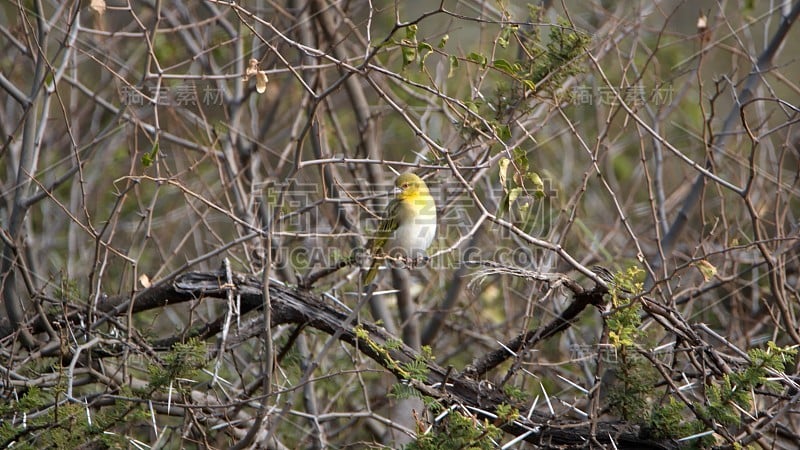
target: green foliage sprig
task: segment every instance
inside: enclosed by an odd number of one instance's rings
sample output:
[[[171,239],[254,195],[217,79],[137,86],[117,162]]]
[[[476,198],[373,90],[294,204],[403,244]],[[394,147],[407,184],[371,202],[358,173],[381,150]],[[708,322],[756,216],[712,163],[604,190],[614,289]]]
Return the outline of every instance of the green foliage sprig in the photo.
[[[152,364],[148,365],[149,378],[149,388],[155,390],[163,388],[170,385],[175,379],[180,378],[190,379],[196,377],[200,370],[206,365],[208,360],[205,342],[193,338],[184,343],[176,343],[170,352],[165,355],[163,364]]]
[[[416,440],[403,448],[407,450],[452,450],[461,449],[488,450],[497,448],[497,442],[502,436],[502,430],[487,421],[480,422],[471,417],[463,415],[457,411],[452,411],[434,425],[430,432],[425,433],[426,430],[417,430],[421,433]]]

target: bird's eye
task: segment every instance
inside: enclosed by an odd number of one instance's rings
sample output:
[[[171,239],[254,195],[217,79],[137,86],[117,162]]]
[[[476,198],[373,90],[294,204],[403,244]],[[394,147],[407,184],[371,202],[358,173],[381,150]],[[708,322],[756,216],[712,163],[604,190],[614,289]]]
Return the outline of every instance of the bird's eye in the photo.
[[[404,183],[402,186],[403,189],[409,188],[407,187],[409,186],[408,183]]]

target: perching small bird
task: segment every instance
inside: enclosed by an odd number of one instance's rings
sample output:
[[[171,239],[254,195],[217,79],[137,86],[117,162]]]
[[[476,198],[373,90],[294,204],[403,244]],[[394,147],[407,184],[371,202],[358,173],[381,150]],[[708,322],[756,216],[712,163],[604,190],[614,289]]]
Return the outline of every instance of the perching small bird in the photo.
[[[395,190],[396,196],[388,205],[376,233],[367,244],[373,258],[372,264],[363,277],[363,286],[367,286],[374,280],[383,257],[409,259],[413,262],[425,257],[429,248],[435,237],[437,220],[436,205],[425,182],[418,176],[412,173],[406,173],[399,176],[395,182]]]

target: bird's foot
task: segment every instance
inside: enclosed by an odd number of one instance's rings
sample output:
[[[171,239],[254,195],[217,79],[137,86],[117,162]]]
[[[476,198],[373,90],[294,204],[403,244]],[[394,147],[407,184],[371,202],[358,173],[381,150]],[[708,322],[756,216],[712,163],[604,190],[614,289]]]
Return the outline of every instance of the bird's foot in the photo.
[[[430,257],[426,255],[422,255],[424,256],[420,256],[413,258],[409,258],[409,265],[408,263],[409,268],[414,269],[418,267],[423,267],[427,265],[430,260]]]

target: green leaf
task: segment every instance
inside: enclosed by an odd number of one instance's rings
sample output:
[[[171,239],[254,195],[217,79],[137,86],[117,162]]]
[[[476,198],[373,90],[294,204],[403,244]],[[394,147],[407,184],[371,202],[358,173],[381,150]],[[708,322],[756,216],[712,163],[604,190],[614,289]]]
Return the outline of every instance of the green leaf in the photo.
[[[457,57],[454,55],[450,55],[448,59],[449,59],[449,65],[448,78],[450,78],[453,76],[455,68],[459,67],[459,62]]]
[[[510,405],[502,403],[496,408],[497,419],[503,423],[509,423],[515,420],[519,415],[519,411],[515,408]]]
[[[541,178],[538,173],[534,172],[528,172],[527,177],[533,185],[534,196],[537,198],[543,198],[545,195],[544,184]]]
[[[531,91],[536,91],[536,85],[533,81],[529,80],[522,80],[522,83],[526,85],[527,88]]]
[[[407,39],[403,39],[401,42],[401,48],[403,59],[403,68],[410,64],[416,60],[417,54],[416,45],[411,41]]]
[[[515,148],[512,152],[513,158],[515,165],[519,171],[523,173],[527,172],[529,167],[527,153],[526,151],[520,148]],[[522,184],[521,179],[518,184]]]
[[[701,273],[705,281],[707,282],[713,278],[717,273],[717,268],[706,260],[700,260],[695,263],[695,265]]]
[[[417,25],[413,24],[406,27],[406,38],[410,40],[416,41],[417,37],[417,32],[418,28]]]
[[[478,103],[474,101],[467,100],[463,102],[468,108],[471,111],[475,113],[479,113],[479,107]]]
[[[159,141],[155,141],[151,150],[152,151],[146,153],[142,155],[141,162],[144,167],[149,167],[152,165],[159,150]]]
[[[429,44],[424,42],[420,42],[417,46],[417,50],[420,56],[420,69],[422,69],[426,58],[433,52],[433,47]]]
[[[443,49],[449,39],[449,35],[445,34],[441,39],[439,42],[438,47],[439,49]]]
[[[503,190],[507,192],[507,169],[510,164],[510,160],[506,158],[501,158],[499,162],[498,161],[500,183]]]
[[[523,226],[529,222],[532,217],[531,210],[531,202],[525,202],[519,206],[518,211],[519,215],[522,219],[521,221]]]
[[[508,198],[509,206],[513,205],[513,204],[523,191],[523,187],[515,187],[510,190],[508,194]]]
[[[501,71],[510,75],[515,75],[520,69],[519,65],[515,64],[512,64],[507,61],[503,59],[498,59],[493,61],[493,66],[497,69]]]
[[[509,43],[512,32],[516,32],[518,28],[517,24],[510,26],[504,27],[498,39],[498,45],[502,48],[507,48]]]
[[[406,38],[401,40],[400,42],[403,59],[403,68],[417,60],[417,33],[418,27],[415,25],[409,25],[406,29]]]
[[[488,62],[488,59],[483,55],[479,53],[473,52],[472,52],[467,55],[467,60],[474,62],[481,65],[482,68],[485,68]]]
[[[510,206],[509,198],[509,195],[507,194],[505,195],[504,195],[498,206],[497,213],[495,214],[499,217],[503,217],[508,211]]]
[[[508,125],[497,125],[493,128],[495,128],[495,132],[497,135],[499,139],[504,141],[510,139],[511,135],[511,133],[510,129]]]

